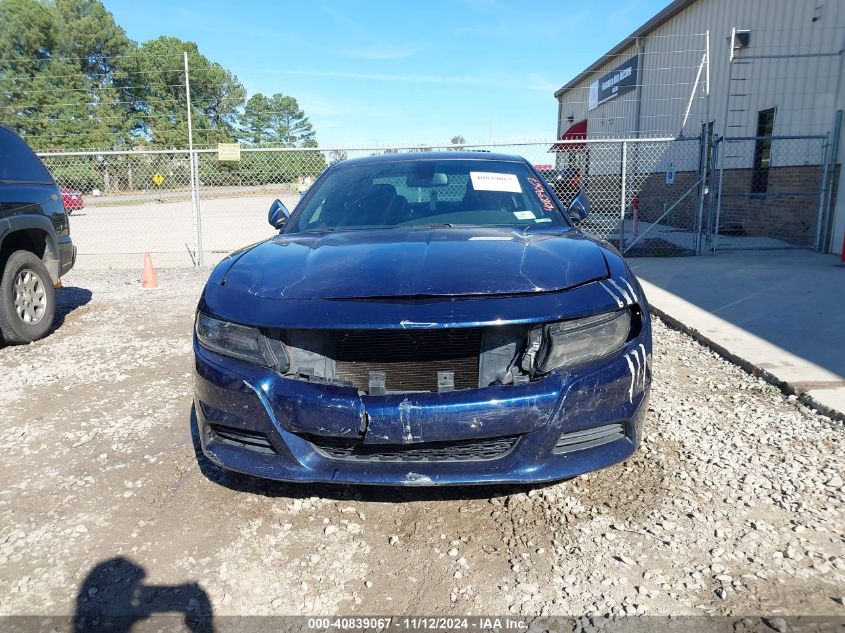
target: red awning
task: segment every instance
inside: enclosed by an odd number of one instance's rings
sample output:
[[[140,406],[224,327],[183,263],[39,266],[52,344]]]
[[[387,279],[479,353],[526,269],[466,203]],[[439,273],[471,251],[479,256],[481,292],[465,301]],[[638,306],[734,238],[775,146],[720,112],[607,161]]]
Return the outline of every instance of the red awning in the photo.
[[[561,137],[561,140],[578,140],[587,138],[587,127],[588,121],[586,119],[573,123]],[[575,150],[584,148],[585,144],[581,143],[560,143],[552,146],[549,151]]]

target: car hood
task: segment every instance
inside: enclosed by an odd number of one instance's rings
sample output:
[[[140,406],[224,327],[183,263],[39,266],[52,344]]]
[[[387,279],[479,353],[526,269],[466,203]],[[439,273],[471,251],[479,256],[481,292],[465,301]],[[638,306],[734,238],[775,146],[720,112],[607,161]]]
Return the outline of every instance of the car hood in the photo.
[[[360,230],[326,233],[283,234],[261,243],[243,253],[230,267],[223,282],[226,288],[270,299],[387,299],[395,297],[426,297],[532,293],[562,290],[608,276],[607,264],[599,246],[576,231],[561,229],[525,232],[507,228],[474,228],[461,228]]]

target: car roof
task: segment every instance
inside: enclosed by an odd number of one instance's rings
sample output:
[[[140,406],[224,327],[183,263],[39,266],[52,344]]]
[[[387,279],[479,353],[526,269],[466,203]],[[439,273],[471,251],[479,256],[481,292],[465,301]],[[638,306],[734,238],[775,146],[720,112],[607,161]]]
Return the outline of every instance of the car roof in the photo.
[[[8,126],[0,125],[0,179],[6,183],[27,183],[55,185],[54,179],[41,160],[23,138]]]
[[[510,162],[529,163],[526,159],[520,156],[482,151],[457,151],[444,150],[440,151],[410,152],[361,157],[341,161],[336,165],[353,165],[375,163],[442,160],[467,160],[499,162]]]

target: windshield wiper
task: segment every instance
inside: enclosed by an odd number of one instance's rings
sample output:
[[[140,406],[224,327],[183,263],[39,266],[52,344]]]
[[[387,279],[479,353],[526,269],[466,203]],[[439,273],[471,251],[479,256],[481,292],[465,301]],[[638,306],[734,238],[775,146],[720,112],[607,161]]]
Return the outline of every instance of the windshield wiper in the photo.
[[[432,223],[428,224],[411,225],[414,227],[421,228],[440,228],[444,227],[449,228],[454,228],[455,225],[448,223]]]

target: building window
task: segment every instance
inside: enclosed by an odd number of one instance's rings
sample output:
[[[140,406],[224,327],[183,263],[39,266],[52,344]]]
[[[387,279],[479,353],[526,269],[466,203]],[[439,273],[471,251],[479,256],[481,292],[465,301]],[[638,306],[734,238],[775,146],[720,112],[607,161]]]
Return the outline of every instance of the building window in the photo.
[[[768,189],[769,168],[771,161],[772,137],[774,129],[775,108],[758,111],[757,126],[752,174],[751,193],[765,193]]]

